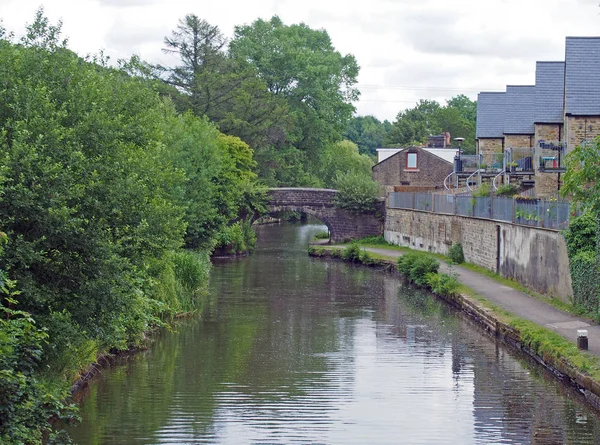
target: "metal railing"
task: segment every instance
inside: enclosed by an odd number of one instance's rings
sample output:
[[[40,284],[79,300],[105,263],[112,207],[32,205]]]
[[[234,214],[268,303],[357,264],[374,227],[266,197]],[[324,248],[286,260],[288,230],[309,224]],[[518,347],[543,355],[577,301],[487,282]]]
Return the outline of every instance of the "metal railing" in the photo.
[[[429,193],[393,192],[389,194],[388,203],[388,208],[418,210],[443,214],[456,215],[502,221],[536,227],[558,230],[566,229],[569,224],[571,209],[570,202],[554,200],[520,199],[501,197],[478,197],[459,195]]]
[[[535,156],[539,171],[543,172],[562,171],[565,169],[565,160],[567,144],[562,142],[558,143],[553,142],[539,141],[535,152]]]

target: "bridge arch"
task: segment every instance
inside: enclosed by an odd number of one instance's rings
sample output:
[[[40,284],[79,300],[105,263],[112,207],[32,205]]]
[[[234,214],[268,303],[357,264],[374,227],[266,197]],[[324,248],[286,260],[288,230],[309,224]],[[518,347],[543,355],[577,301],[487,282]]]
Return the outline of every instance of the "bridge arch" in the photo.
[[[285,211],[294,211],[311,215],[323,222],[329,229],[331,242],[341,242],[366,236],[379,235],[383,233],[383,220],[371,214],[358,214],[335,207],[334,200],[337,190],[329,189],[299,188],[273,188],[268,191],[268,200],[267,207],[268,213],[275,213]]]

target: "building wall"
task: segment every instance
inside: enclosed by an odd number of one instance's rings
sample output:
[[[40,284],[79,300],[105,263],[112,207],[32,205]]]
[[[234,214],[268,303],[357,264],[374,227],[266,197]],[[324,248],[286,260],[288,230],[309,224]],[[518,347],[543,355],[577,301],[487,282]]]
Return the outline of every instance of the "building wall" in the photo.
[[[566,135],[568,146],[566,151],[571,151],[584,140],[589,140],[594,138],[600,134],[600,116],[587,116],[583,117],[577,116],[565,116],[566,126]]]
[[[556,153],[549,150],[546,154],[544,150],[539,150],[535,152],[538,155],[534,160],[535,176],[535,195],[541,197],[546,197],[554,195],[559,191],[560,185],[560,179],[561,175],[558,173],[539,172],[539,161],[538,156],[552,156]],[[548,143],[558,144],[564,136],[562,130],[562,124],[535,124],[535,145],[537,146],[541,140]]]
[[[442,188],[444,179],[453,171],[453,165],[446,161],[419,148],[415,147],[398,153],[378,164],[374,166],[372,171],[373,179],[387,188],[389,186],[400,186],[417,187],[421,189],[429,189]],[[407,157],[408,152],[413,153],[417,152],[417,170],[406,169]]]
[[[505,147],[516,148],[529,148],[533,146],[534,140],[533,142],[534,136],[532,135],[505,135],[504,141]]]
[[[491,165],[494,163],[496,154],[503,153],[503,138],[492,138],[488,139],[478,139],[478,153],[482,155],[482,163],[489,165]]]
[[[462,243],[466,261],[497,272],[505,277],[513,279],[534,290],[544,294],[552,295],[566,302],[572,297],[572,289],[566,245],[560,232],[508,223],[451,215],[443,215],[420,211],[387,208],[384,232],[385,240],[395,244],[435,253],[446,254],[452,243]]]
[[[561,130],[562,124],[535,124],[535,144],[537,145],[539,141],[543,141],[557,144],[556,143],[560,142],[561,136]]]

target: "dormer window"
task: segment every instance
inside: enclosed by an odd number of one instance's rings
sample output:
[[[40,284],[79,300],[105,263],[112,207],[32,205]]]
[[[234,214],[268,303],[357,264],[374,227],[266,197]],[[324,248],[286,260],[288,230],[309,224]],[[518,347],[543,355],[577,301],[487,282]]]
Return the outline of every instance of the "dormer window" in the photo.
[[[406,169],[417,169],[418,164],[417,163],[417,153],[415,152],[408,152],[407,155]]]

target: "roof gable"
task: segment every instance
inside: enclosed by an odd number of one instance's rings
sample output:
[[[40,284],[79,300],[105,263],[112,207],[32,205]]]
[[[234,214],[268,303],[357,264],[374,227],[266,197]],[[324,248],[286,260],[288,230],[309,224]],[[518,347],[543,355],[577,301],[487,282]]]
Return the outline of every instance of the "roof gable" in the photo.
[[[502,92],[482,92],[478,94],[477,107],[476,134],[476,138],[503,138],[505,111],[505,98],[506,94]]]
[[[504,129],[504,134],[534,134],[535,94],[535,86],[506,86],[506,93]]]
[[[565,76],[565,113],[575,115],[600,115],[600,37],[567,37],[565,60],[566,65]]]
[[[565,67],[565,62],[536,62],[535,106],[534,123],[563,123],[564,101]]]

